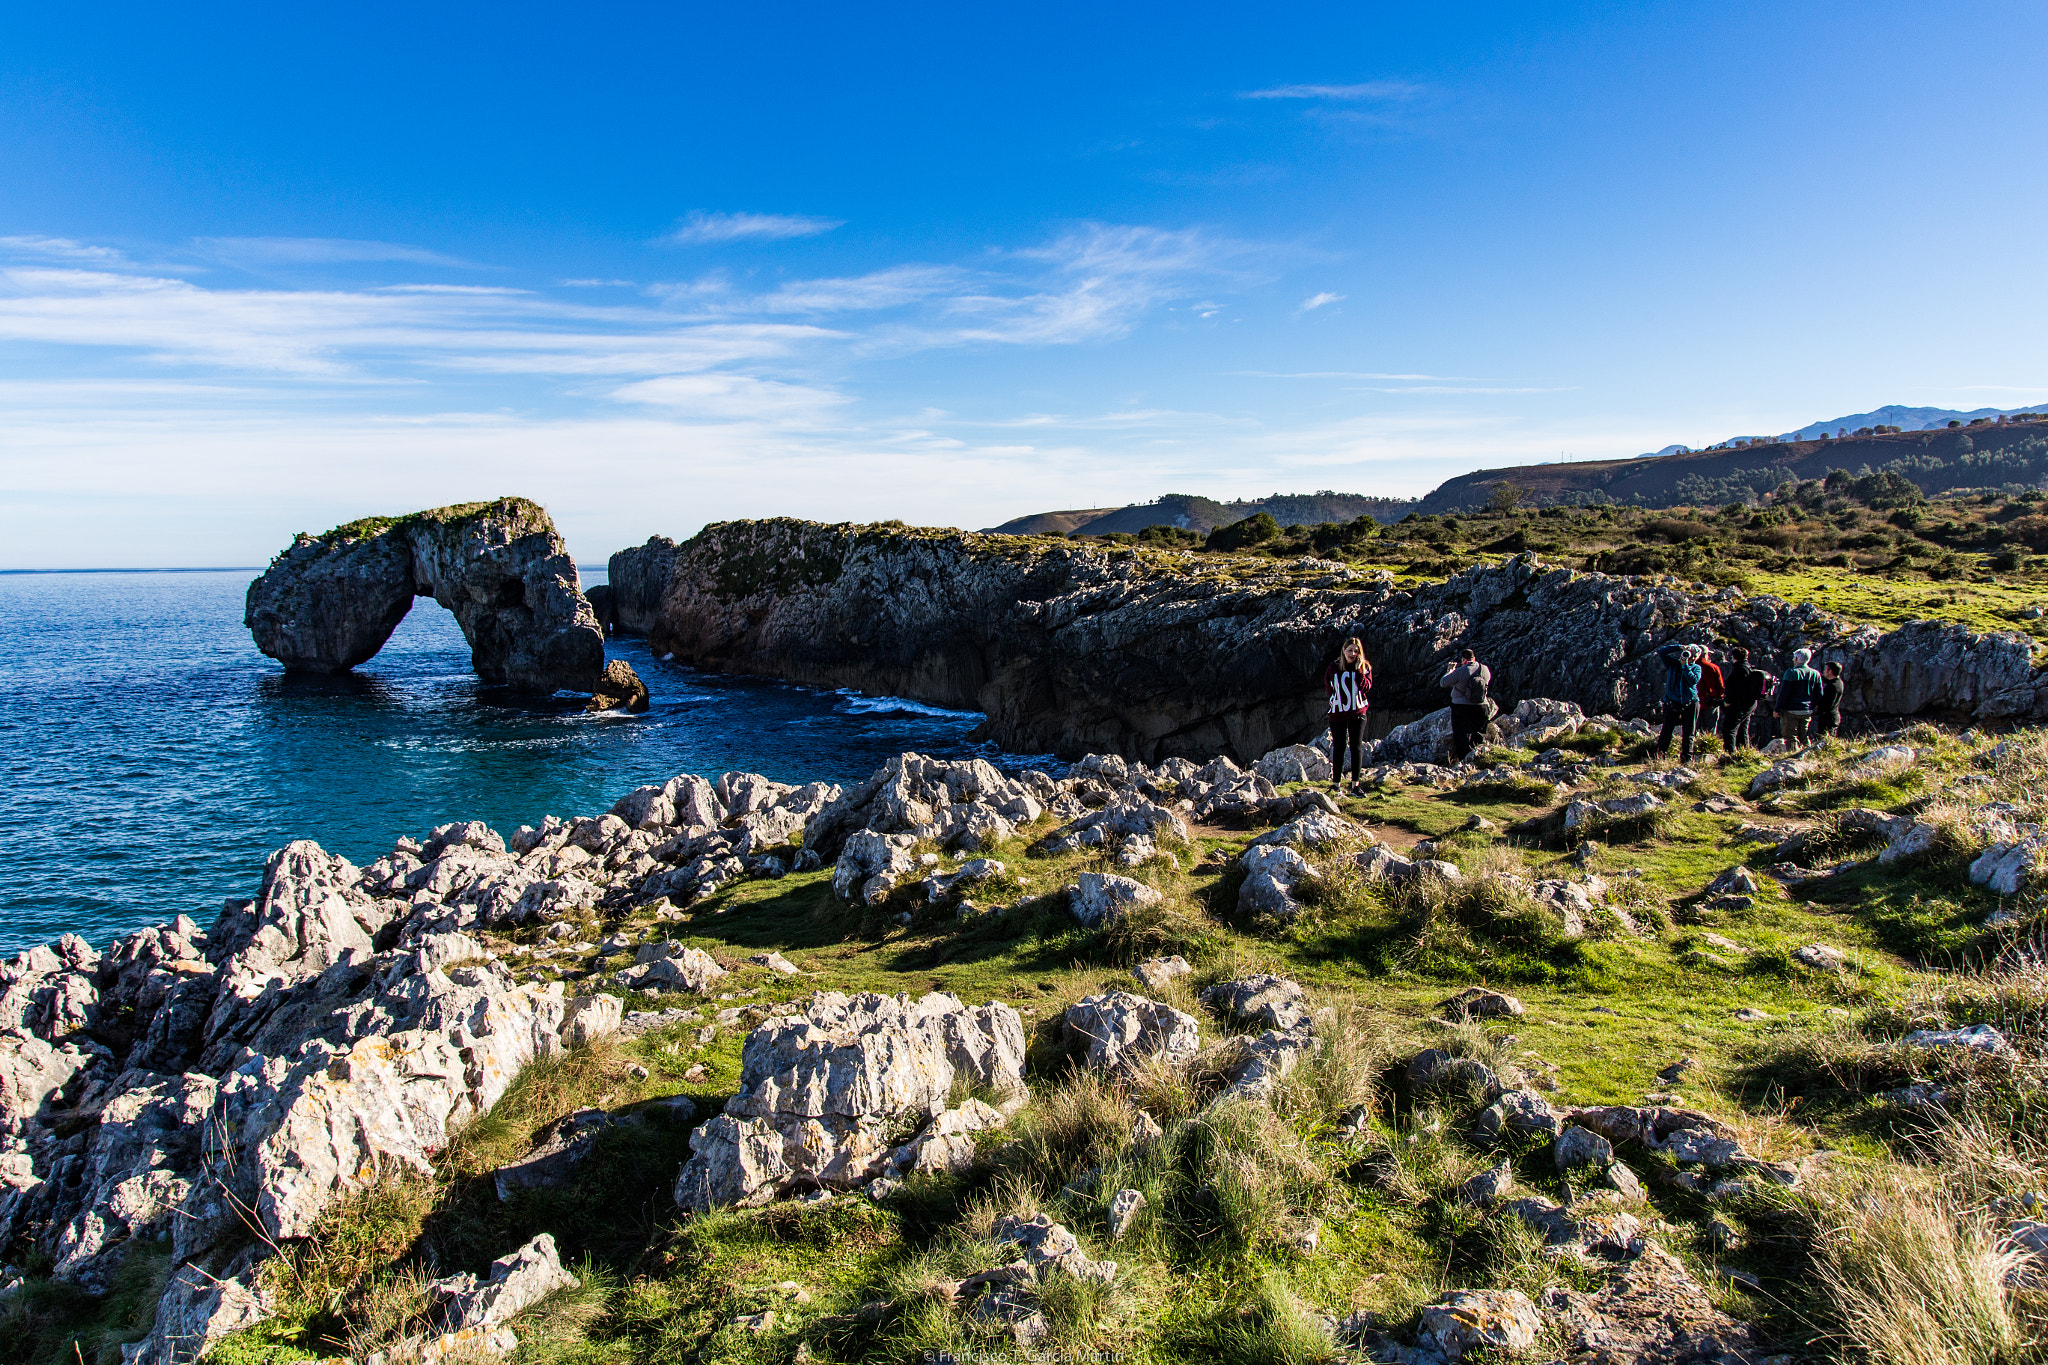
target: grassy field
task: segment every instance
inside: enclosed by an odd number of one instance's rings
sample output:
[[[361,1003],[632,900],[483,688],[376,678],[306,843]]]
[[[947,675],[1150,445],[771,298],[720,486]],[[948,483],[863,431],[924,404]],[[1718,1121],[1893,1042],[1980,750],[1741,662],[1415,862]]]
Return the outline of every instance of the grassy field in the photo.
[[[1870,864],[1787,891],[1767,877],[1750,905],[1708,905],[1703,886],[1730,866],[1768,867],[1777,845],[1736,839],[1744,825],[1808,831],[1809,863],[1871,857],[1841,813],[1858,807],[1939,813],[1957,790],[2048,791],[2040,742],[2025,767],[1925,726],[1907,738],[1923,758],[1866,774],[1836,745],[1806,777],[1726,815],[1693,809],[1712,793],[1743,794],[1763,760],[1696,761],[1698,780],[1653,817],[1568,848],[1552,809],[1399,785],[1342,799],[1345,814],[1396,847],[1424,838],[1467,873],[1459,883],[1392,888],[1352,876],[1341,848],[1314,853],[1325,874],[1292,925],[1237,917],[1237,856],[1256,831],[1197,828],[1195,842],[1139,872],[1165,903],[1108,930],[1081,930],[1065,912],[1061,890],[1093,857],[1031,858],[1019,843],[992,850],[1008,871],[975,898],[998,911],[964,919],[927,908],[915,887],[875,909],[836,902],[827,871],[735,885],[672,926],[642,918],[604,927],[697,944],[734,969],[720,1000],[661,1002],[755,1011],[704,1039],[702,1019],[544,1061],[442,1155],[433,1178],[397,1177],[331,1211],[321,1232],[271,1264],[279,1315],[215,1349],[229,1365],[404,1353],[427,1276],[483,1267],[536,1232],[551,1231],[583,1285],[517,1320],[519,1362],[930,1360],[926,1352],[1014,1349],[1000,1327],[981,1325],[947,1301],[946,1282],[1008,1259],[987,1237],[1001,1213],[1048,1211],[1120,1268],[1110,1287],[1063,1280],[1039,1288],[1053,1347],[1138,1362],[1334,1360],[1327,1321],[1361,1310],[1394,1333],[1449,1288],[1541,1285],[1569,1272],[1448,1194],[1501,1155],[1470,1136],[1471,1097],[1408,1095],[1399,1070],[1425,1044],[1520,1068],[1558,1104],[1677,1102],[1728,1120],[1754,1155],[1809,1163],[1802,1187],[1707,1197],[1650,1180],[1645,1223],[1737,1315],[1801,1358],[2008,1362],[1997,1343],[2041,1324],[2027,1295],[1977,1294],[1916,1335],[1898,1287],[1977,1263],[1991,1205],[2048,1185],[2048,1139],[2028,1146],[2039,1112],[2037,979],[1987,973],[1986,963],[2028,927],[1984,928],[2001,901],[1968,883],[1956,845],[1892,869]],[[1026,1020],[1034,1101],[1005,1129],[981,1134],[981,1162],[963,1177],[920,1177],[882,1204],[853,1194],[685,1218],[669,1200],[690,1127],[661,1107],[645,1123],[610,1129],[571,1187],[498,1202],[489,1177],[551,1120],[588,1104],[616,1110],[681,1093],[706,1117],[734,1091],[746,1024],[817,989],[950,993],[1013,1004]],[[1200,986],[1264,970],[1309,986],[1324,1046],[1266,1107],[1204,1108],[1201,1067],[1120,1087],[1075,1067],[1059,1026],[1067,1004],[1102,989],[1137,989],[1127,970],[1139,958],[1176,951],[1198,969],[1162,997],[1194,1013]],[[7,1359],[113,1365],[147,1309],[35,1282],[3,1311]],[[2000,1059],[1905,1052],[1894,1040],[1908,1027],[1993,1018],[2023,1047]],[[1612,906],[1576,937],[1517,888],[1536,877],[1601,875]],[[1446,994],[1474,982],[1514,992],[1527,1013],[1486,1029],[1442,1017]],[[1932,1252],[1872,1270],[1872,1208],[1942,1233]],[[1919,1081],[1975,1088],[1942,1119],[1887,1101],[1886,1089]],[[1105,1204],[1124,1185],[1146,1192],[1148,1210],[1122,1242],[1109,1243]],[[1509,1149],[1526,1189],[1561,1196],[1559,1174],[1540,1150]],[[1639,791],[1630,777],[1671,767],[1625,752],[1593,796]],[[1791,955],[1813,942],[1845,950],[1845,970],[1813,970]],[[1164,1125],[1158,1144],[1132,1145],[1133,1104]],[[772,947],[803,971],[788,979],[743,961]],[[1948,1150],[1984,1122],[1975,1156]],[[1230,1030],[1203,1014],[1205,1044]],[[576,965],[598,979],[617,961]]]

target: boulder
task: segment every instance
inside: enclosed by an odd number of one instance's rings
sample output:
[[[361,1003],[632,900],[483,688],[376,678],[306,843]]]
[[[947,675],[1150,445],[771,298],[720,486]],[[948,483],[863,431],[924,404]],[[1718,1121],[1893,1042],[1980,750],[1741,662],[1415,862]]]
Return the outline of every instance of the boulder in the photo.
[[[543,1232],[515,1251],[492,1262],[487,1279],[480,1283],[473,1275],[462,1274],[429,1282],[426,1288],[429,1299],[439,1303],[446,1332],[454,1333],[500,1325],[557,1291],[576,1287],[581,1283],[561,1266],[552,1235]]]
[[[1006,866],[996,859],[976,858],[965,863],[954,873],[929,875],[923,883],[928,901],[935,904],[953,898],[963,891],[980,883],[1002,876]]]
[[[1825,971],[1843,971],[1848,965],[1847,956],[1843,951],[1830,945],[1820,944],[1810,944],[1794,950],[1791,955],[1794,960],[1813,969]]]
[[[622,711],[631,714],[645,713],[650,707],[650,692],[630,665],[621,659],[610,659],[593,687],[592,697],[586,708],[589,712]]]
[[[1193,966],[1179,955],[1143,960],[1132,969],[1133,976],[1149,991],[1157,992],[1165,989],[1172,981],[1193,974]]]
[[[1533,1302],[1519,1290],[1453,1290],[1444,1301],[1423,1308],[1418,1343],[1439,1353],[1446,1361],[1457,1361],[1478,1350],[1512,1354],[1528,1350],[1535,1344],[1543,1322]]]
[[[1083,873],[1068,895],[1070,913],[1086,928],[1096,928],[1115,923],[1136,908],[1161,903],[1164,897],[1156,890],[1133,879],[1113,874]]]
[[[539,693],[596,691],[605,674],[604,633],[582,592],[574,562],[544,509],[523,499],[512,498],[348,524],[318,537],[301,534],[249,587],[244,620],[260,650],[296,672],[345,673],[377,654],[417,596],[430,596],[454,613],[472,652],[472,666],[485,683]]]
[[[1459,1018],[1476,1018],[1518,1016],[1525,1013],[1525,1006],[1517,997],[1483,987],[1473,986],[1462,989],[1439,1005],[1438,1009],[1449,1016]]]
[[[1951,1047],[1997,1055],[2010,1054],[2013,1050],[2006,1036],[1997,1028],[1989,1024],[1979,1024],[1974,1026],[1939,1030],[1917,1030],[1907,1033],[1902,1040],[1905,1045],[1920,1047]]]
[[[1251,846],[1280,845],[1312,847],[1373,842],[1373,836],[1362,827],[1340,816],[1314,809],[1251,841]]]
[[[1505,1090],[1479,1117],[1475,1128],[1483,1139],[1493,1140],[1508,1132],[1554,1137],[1562,1131],[1562,1120],[1543,1095],[1534,1090]]]
[[[2033,833],[2016,840],[1990,843],[1971,863],[1968,874],[1971,882],[2001,896],[2016,895],[2038,880],[2041,868],[2048,863],[2048,835]]]
[[[1300,914],[1302,907],[1295,894],[1301,882],[1319,880],[1320,874],[1293,849],[1283,845],[1273,844],[1253,847],[1240,859],[1246,875],[1240,887],[1237,909],[1241,916],[1269,915],[1289,923]]]
[[[1381,740],[1374,755],[1377,764],[1402,763],[1446,764],[1450,761],[1452,744],[1451,713],[1449,707],[1441,707],[1413,722],[1394,728]]]
[[[1320,782],[1332,780],[1331,758],[1324,752],[1307,744],[1296,744],[1269,751],[1253,764],[1252,771],[1277,787],[1300,782]]]
[[[1553,1144],[1553,1158],[1558,1169],[1563,1172],[1579,1166],[1593,1165],[1605,1168],[1614,1160],[1613,1146],[1603,1137],[1577,1125],[1570,1125],[1561,1132]]]
[[[498,1168],[493,1177],[498,1200],[507,1201],[520,1191],[558,1187],[570,1181],[574,1168],[594,1150],[597,1135],[613,1125],[612,1117],[602,1109],[588,1108],[571,1113],[538,1131],[533,1147],[516,1161]]]
[[[1306,1028],[1310,1021],[1310,1012],[1305,992],[1297,982],[1269,974],[1261,974],[1212,986],[1202,992],[1200,999],[1203,1006],[1225,1017],[1284,1031]]]
[[[1107,1213],[1109,1235],[1112,1242],[1121,1240],[1148,1202],[1139,1190],[1126,1188],[1118,1191],[1112,1198]]]
[[[1041,1276],[1050,1271],[1062,1272],[1075,1278],[1107,1284],[1115,1280],[1119,1266],[1113,1261],[1094,1261],[1087,1257],[1074,1234],[1041,1212],[1028,1220],[1009,1214],[999,1218],[990,1234],[990,1240],[999,1246],[1013,1246],[1018,1248],[1026,1264]]]
[[[618,972],[615,980],[630,988],[656,988],[706,994],[728,973],[702,949],[671,942],[654,942],[640,945],[635,954],[635,965]]]
[[[1145,1058],[1158,1057],[1173,1065],[1193,1058],[1200,1048],[1199,1020],[1172,1007],[1118,990],[1085,998],[1065,1010],[1064,1023],[1068,1042],[1085,1044],[1085,1065],[1093,1072],[1124,1075]]]
[[[1457,1188],[1454,1196],[1460,1204],[1484,1209],[1503,1197],[1515,1186],[1512,1161],[1504,1159],[1494,1166],[1468,1179]]]
[[[843,899],[860,899],[871,905],[884,901],[900,880],[917,870],[918,864],[914,855],[916,839],[909,834],[883,834],[868,830],[858,830],[845,839],[834,868],[832,883],[834,892]]]
[[[997,1002],[974,1009],[937,992],[923,997],[817,993],[801,1013],[772,1017],[749,1034],[743,1050],[739,1089],[721,1113],[699,1126],[691,1136],[692,1156],[677,1179],[674,1199],[684,1209],[706,1210],[733,1204],[757,1205],[799,1188],[855,1188],[884,1173],[895,1153],[887,1134],[906,1120],[924,1122],[945,1111],[957,1080],[1015,1100],[1023,1096],[1023,1024],[1014,1010]]]
[[[1762,883],[1750,868],[1737,864],[1722,872],[1706,885],[1705,894],[1709,896],[1734,895],[1754,896],[1762,892]]]

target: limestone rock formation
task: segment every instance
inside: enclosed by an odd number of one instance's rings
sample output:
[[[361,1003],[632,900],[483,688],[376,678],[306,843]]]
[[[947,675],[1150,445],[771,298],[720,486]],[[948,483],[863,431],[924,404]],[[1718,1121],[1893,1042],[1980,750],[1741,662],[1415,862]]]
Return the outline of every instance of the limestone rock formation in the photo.
[[[1443,707],[1442,667],[1468,646],[1493,668],[1495,696],[1547,700],[1515,721],[1517,732],[1560,733],[1580,714],[1647,715],[1662,694],[1655,650],[1667,641],[1741,643],[1764,667],[1782,667],[1796,646],[1845,664],[1847,711],[1872,715],[1965,714],[1984,719],[2048,716],[2048,672],[2036,668],[2024,634],[1918,621],[1886,633],[1769,596],[1697,592],[1670,581],[1547,568],[1529,554],[1409,591],[1325,562],[1228,561],[988,534],[775,520],[713,524],[681,545],[653,544],[613,557],[612,580],[643,593],[668,568],[662,602],[645,627],[655,648],[701,667],[900,695],[986,712],[988,735],[1015,752],[1113,752],[1149,760],[1229,754],[1244,763],[1313,735],[1323,725],[1320,668],[1337,641],[1356,633],[1376,663],[1374,718],[1398,722]],[[1435,724],[1411,735],[1418,756],[1435,762]]]
[[[947,1112],[956,1079],[1021,1100],[1025,1041],[1021,1018],[1000,1002],[972,1009],[950,995],[935,992],[920,999],[820,992],[800,1014],[773,1017],[750,1033],[743,1050],[739,1093],[691,1136],[692,1157],[678,1177],[674,1196],[679,1207],[700,1210],[760,1203],[799,1187],[853,1187],[886,1174],[896,1154],[888,1130],[908,1119],[936,1118]]]
[[[300,535],[249,587],[244,620],[260,649],[293,671],[339,674],[374,657],[418,596],[430,596],[454,613],[472,650],[473,669],[489,684],[534,692],[595,692],[606,670],[603,631],[580,590],[576,568],[545,510],[523,499],[510,498],[348,523],[321,536]]]

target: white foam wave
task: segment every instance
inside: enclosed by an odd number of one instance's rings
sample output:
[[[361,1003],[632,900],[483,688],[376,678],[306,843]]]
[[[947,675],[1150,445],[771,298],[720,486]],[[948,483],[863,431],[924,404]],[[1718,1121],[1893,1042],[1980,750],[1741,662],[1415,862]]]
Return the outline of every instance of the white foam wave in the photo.
[[[835,709],[848,714],[912,714],[947,719],[979,719],[982,714],[977,712],[946,709],[903,698],[885,696],[879,697],[868,696],[849,689],[842,689],[836,694],[842,699]]]

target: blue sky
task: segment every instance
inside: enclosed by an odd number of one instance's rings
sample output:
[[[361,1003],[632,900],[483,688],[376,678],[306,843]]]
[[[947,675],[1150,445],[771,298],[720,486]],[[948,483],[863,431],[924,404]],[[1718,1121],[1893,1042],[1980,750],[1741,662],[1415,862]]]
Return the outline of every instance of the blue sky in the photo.
[[[2025,4],[1391,6],[399,6],[15,7],[0,58],[0,567],[259,563],[294,533],[363,515],[517,491],[549,504],[581,560],[716,519],[780,514],[983,526],[1020,513],[1194,492],[1223,498],[1325,488],[1406,496],[1476,466],[1634,454],[1902,403],[2005,408],[2048,399],[2042,258],[2045,10]]]

